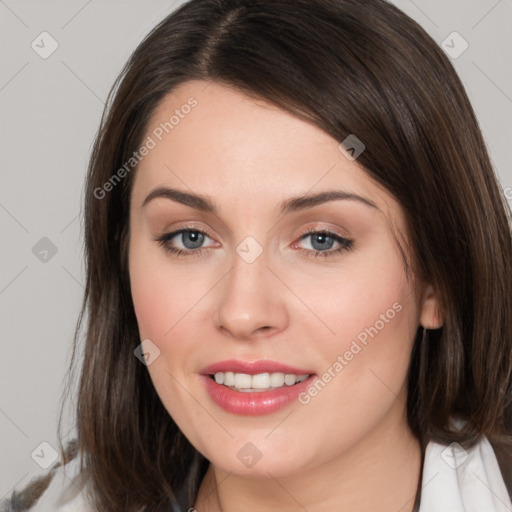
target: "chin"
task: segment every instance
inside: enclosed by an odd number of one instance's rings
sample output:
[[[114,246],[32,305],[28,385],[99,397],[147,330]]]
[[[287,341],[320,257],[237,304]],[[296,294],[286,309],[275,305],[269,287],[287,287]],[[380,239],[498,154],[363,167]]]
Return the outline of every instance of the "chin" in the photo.
[[[274,441],[270,438],[265,439],[269,434],[269,430],[255,435],[249,431],[245,437],[241,436],[235,441],[223,445],[219,443],[206,453],[203,452],[213,465],[226,472],[230,472],[242,476],[256,478],[268,478],[269,474],[274,477],[287,477],[315,464],[309,453],[303,448],[308,436],[306,432],[300,440],[292,441],[288,432],[286,443],[277,437]],[[319,450],[312,449],[313,457],[318,457]]]

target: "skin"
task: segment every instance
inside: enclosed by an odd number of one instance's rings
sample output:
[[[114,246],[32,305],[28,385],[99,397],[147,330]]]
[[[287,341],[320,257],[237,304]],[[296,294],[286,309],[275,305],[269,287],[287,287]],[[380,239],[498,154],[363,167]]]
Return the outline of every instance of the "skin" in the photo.
[[[162,403],[189,440],[211,462],[195,505],[196,510],[251,511],[412,511],[420,471],[421,451],[406,422],[407,373],[414,336],[419,325],[434,329],[442,324],[433,287],[406,279],[403,259],[397,246],[396,233],[406,236],[402,207],[390,195],[338,149],[339,142],[315,126],[297,118],[264,101],[257,100],[218,83],[196,81],[184,83],[165,97],[150,122],[146,136],[193,95],[199,104],[143,158],[136,172],[131,196],[129,262],[131,288],[141,341],[149,337],[161,353],[147,368]],[[271,359],[323,374],[366,328],[372,326],[397,302],[402,308],[352,360],[305,406],[297,401],[272,414],[246,417],[227,412],[210,399],[197,375],[204,366],[224,359]],[[293,196],[333,189],[355,193],[375,203],[375,208],[354,200],[330,201],[302,211],[279,215],[280,203]],[[175,257],[153,239],[190,225],[207,233],[202,244],[203,254]],[[206,213],[166,198],[157,198],[142,206],[147,194],[160,185],[208,196],[218,206],[218,214]],[[353,241],[353,247],[329,258],[307,257],[315,251],[326,252],[341,247],[336,240],[313,245],[318,238],[302,235],[309,229],[326,229]],[[262,254],[249,264],[235,250],[250,235],[264,248]],[[249,441],[263,454],[254,467],[245,467],[236,454]],[[175,236],[169,244],[192,253],[190,237]]]

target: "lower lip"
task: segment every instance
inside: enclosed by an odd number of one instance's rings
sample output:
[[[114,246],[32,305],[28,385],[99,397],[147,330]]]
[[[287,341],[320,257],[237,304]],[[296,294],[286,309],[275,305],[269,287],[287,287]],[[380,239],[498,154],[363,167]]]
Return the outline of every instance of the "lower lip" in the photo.
[[[262,415],[274,412],[283,408],[293,401],[310,386],[315,376],[316,375],[312,375],[305,380],[292,386],[286,386],[269,391],[242,392],[233,390],[223,385],[218,384],[209,375],[201,375],[202,380],[211,399],[218,405],[228,412],[241,415]]]

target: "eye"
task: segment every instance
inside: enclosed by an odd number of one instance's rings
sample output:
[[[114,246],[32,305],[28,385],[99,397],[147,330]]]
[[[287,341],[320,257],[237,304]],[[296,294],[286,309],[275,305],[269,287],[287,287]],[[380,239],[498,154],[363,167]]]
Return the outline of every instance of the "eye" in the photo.
[[[353,241],[339,235],[338,234],[328,230],[310,230],[301,236],[300,240],[311,239],[311,243],[312,249],[300,249],[306,256],[316,258],[318,257],[325,258],[333,257],[353,248]],[[335,249],[331,249],[332,246],[337,243],[339,247]]]
[[[204,242],[205,238],[210,238],[206,232],[193,228],[182,228],[182,229],[166,234],[154,239],[164,248],[166,252],[179,256],[199,256],[207,249],[200,247]],[[174,246],[173,241],[174,238],[184,246],[183,248],[177,247]]]

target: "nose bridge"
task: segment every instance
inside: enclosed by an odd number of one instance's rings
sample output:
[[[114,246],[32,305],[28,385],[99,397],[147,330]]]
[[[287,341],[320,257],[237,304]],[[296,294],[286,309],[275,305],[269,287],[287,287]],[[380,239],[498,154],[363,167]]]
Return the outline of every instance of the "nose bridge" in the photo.
[[[270,254],[263,245],[254,236],[248,235],[236,246],[231,268],[227,275],[217,310],[217,323],[238,337],[249,337],[259,329],[264,328],[281,329],[285,320],[284,307],[281,300],[277,285],[271,281],[276,279],[268,267]]]

